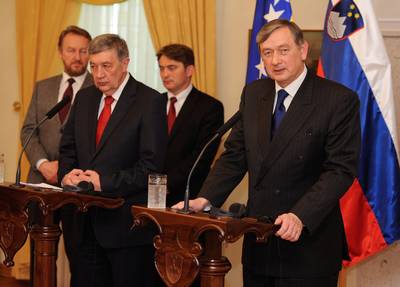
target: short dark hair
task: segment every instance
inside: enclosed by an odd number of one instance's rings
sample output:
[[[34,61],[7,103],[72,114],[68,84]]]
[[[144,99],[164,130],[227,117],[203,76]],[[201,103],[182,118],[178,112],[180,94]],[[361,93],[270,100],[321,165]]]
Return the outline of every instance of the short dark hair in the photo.
[[[258,46],[264,42],[270,37],[272,33],[278,29],[285,27],[287,27],[293,35],[294,41],[297,45],[300,45],[304,43],[304,38],[303,33],[299,26],[293,22],[283,19],[276,19],[269,22],[263,26],[257,34],[256,39]]]
[[[73,25],[69,26],[66,29],[61,32],[58,41],[58,48],[61,48],[63,40],[67,34],[73,34],[78,35],[84,37],[90,41],[92,40],[91,35],[85,30],[77,26]]]
[[[157,53],[157,60],[158,60],[162,57],[160,56],[165,56],[170,59],[183,63],[184,67],[195,64],[193,50],[189,47],[185,45],[181,44],[170,44],[161,48]]]
[[[129,52],[128,47],[126,41],[116,34],[103,34],[98,36],[97,36],[90,42],[89,47],[89,55],[91,55],[99,53],[108,50],[115,49],[117,53],[119,61],[129,57]]]

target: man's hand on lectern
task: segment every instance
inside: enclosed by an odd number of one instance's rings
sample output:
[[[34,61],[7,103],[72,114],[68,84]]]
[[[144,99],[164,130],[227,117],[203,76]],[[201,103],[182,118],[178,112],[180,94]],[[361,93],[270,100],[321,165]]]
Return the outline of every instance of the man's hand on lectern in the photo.
[[[191,211],[198,212],[203,210],[210,205],[210,203],[206,198],[200,197],[193,200],[189,200],[189,208]],[[184,207],[184,201],[182,201],[171,207],[174,209],[183,209]]]

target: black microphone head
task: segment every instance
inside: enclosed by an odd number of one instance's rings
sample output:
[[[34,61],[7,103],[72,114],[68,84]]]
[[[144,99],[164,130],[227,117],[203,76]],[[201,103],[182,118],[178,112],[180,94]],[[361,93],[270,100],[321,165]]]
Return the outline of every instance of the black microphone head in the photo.
[[[229,211],[224,210],[213,206],[211,206],[209,213],[211,217],[216,217],[214,218],[222,217],[241,218],[245,217],[246,215],[246,206],[243,204],[238,203],[234,203],[229,207]]]
[[[76,186],[74,185],[64,185],[63,187],[63,191],[68,192],[88,193],[94,193],[94,186],[91,182],[85,181],[80,181]]]
[[[231,118],[216,131],[216,135],[217,134],[220,136],[224,135],[227,131],[233,127],[239,119],[240,119],[241,115],[240,111],[237,111]]]
[[[83,190],[81,191],[88,192],[92,192],[94,191],[94,187],[93,183],[86,181],[82,181],[78,183],[77,186]]]
[[[229,212],[233,214],[235,218],[241,218],[245,217],[247,212],[246,205],[239,203],[232,203],[229,208]]]
[[[55,115],[65,106],[72,100],[70,97],[63,97],[63,99],[54,106],[50,111],[46,113],[46,117],[49,119],[51,119]]]

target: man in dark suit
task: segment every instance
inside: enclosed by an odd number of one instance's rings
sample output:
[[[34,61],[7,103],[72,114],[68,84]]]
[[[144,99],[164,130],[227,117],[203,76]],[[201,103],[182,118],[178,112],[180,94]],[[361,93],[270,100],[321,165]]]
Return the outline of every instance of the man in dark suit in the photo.
[[[244,87],[240,106],[241,118],[234,127],[225,145],[226,149],[206,180],[198,198],[190,202],[191,209],[198,211],[210,204],[220,206],[248,171],[249,183],[247,209],[248,217],[270,216],[280,228],[265,244],[256,243],[253,235],[245,236],[242,259],[244,286],[336,287],[342,259],[348,256],[343,224],[338,201],[352,183],[356,175],[360,144],[359,101],[355,93],[341,85],[315,76],[305,66],[308,46],[298,25],[284,20],[274,20],[265,25],[258,34],[257,41],[265,68],[270,78],[256,81]],[[176,208],[183,207],[181,202]]]
[[[223,106],[221,102],[195,88],[191,82],[195,67],[193,49],[181,44],[171,44],[161,48],[157,54],[161,78],[165,87],[169,91],[163,95],[168,101],[166,106],[169,134],[167,153],[164,171],[167,175],[168,188],[167,205],[170,206],[183,200],[189,172],[202,149],[216,131],[223,123]],[[193,173],[190,184],[190,197],[195,199],[207,175],[219,145],[219,141],[215,141],[206,150]]]
[[[58,51],[64,67],[64,73],[42,80],[36,83],[28,110],[24,122],[21,132],[21,143],[24,143],[40,120],[44,118],[46,113],[58,102],[65,96],[71,97],[71,103],[79,89],[85,88],[93,84],[92,78],[91,74],[87,71],[87,66],[89,58],[88,52],[88,48],[91,37],[89,33],[85,30],[76,26],[69,26],[61,32],[58,42]],[[64,122],[68,116],[70,105],[67,105],[59,114],[46,122],[34,133],[29,144],[26,149],[26,154],[31,166],[28,175],[28,182],[33,183],[38,183],[45,182],[51,184],[57,184],[58,157],[59,145]],[[39,210],[35,203],[30,203],[29,208],[29,215],[30,225],[38,222]],[[30,277],[33,278],[34,246],[34,241],[31,239],[31,244]],[[67,255],[69,256],[68,242],[64,240]],[[30,283],[32,287],[33,279]]]
[[[60,156],[59,179],[63,185],[76,185],[82,181],[92,182],[95,192],[120,196],[126,199],[123,207],[113,210],[106,210],[99,208],[91,208],[87,214],[71,213],[75,221],[65,232],[70,232],[75,237],[74,244],[75,251],[71,266],[71,287],[99,287],[152,286],[156,276],[154,264],[152,240],[154,234],[149,227],[130,229],[133,223],[130,208],[132,204],[145,204],[147,200],[147,179],[149,172],[162,172],[167,142],[167,131],[165,115],[165,100],[159,93],[134,79],[128,72],[129,54],[126,42],[117,35],[105,34],[97,37],[90,43],[89,50],[90,65],[95,85],[79,92],[72,108],[70,117],[65,127],[60,146]]]

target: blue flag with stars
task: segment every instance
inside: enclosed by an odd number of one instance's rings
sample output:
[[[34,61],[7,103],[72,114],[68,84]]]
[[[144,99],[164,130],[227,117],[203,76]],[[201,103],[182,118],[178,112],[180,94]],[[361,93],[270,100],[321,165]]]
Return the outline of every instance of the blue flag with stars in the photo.
[[[292,15],[290,0],[257,0],[256,5],[254,18],[252,30],[247,69],[246,83],[249,83],[253,81],[267,76],[264,67],[260,58],[260,55],[257,43],[256,42],[256,35],[263,25],[274,19],[285,19],[290,20]]]

